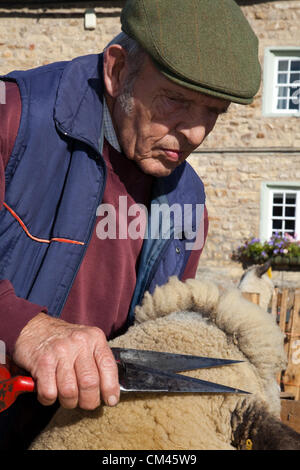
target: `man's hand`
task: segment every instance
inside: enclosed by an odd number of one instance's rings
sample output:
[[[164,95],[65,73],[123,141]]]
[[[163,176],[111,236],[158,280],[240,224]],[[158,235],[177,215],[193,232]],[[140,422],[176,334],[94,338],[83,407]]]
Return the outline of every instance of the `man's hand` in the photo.
[[[74,408],[78,406],[84,409],[94,409],[100,404],[100,400],[111,406],[117,404],[120,392],[118,380],[118,371],[116,363],[103,331],[98,328],[72,324],[49,316],[41,312],[25,326],[16,342],[13,358],[17,365],[27,370],[36,381],[38,400],[44,405],[51,405],[58,397],[62,406],[66,408]]]

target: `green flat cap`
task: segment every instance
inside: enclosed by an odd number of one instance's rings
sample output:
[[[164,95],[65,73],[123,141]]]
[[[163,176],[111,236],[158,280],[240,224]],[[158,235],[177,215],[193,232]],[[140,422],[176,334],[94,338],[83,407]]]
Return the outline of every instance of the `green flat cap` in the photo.
[[[241,10],[234,0],[127,0],[121,14],[122,30],[129,36],[135,39],[149,54],[158,68],[166,77],[183,86],[203,93],[242,104],[250,104],[259,88],[260,82],[260,65],[258,59],[258,40]]]

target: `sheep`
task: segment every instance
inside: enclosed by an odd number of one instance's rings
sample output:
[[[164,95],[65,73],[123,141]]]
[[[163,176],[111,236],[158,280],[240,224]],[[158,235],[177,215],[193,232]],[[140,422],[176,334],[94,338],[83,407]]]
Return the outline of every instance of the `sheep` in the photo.
[[[236,287],[221,292],[218,286],[211,282],[191,279],[182,282],[173,276],[166,285],[156,288],[152,296],[147,292],[140,306],[136,307],[136,323],[123,335],[109,342],[111,346],[162,351],[241,360],[245,362],[215,368],[184,372],[187,375],[241,389],[252,394],[202,394],[132,393],[122,394],[120,403],[114,408],[102,405],[92,412],[77,408],[73,410],[59,409],[49,424],[30,446],[29,450],[89,450],[232,450],[245,449],[250,440],[253,449],[300,449],[300,435],[280,421],[280,397],[276,380],[276,374],[286,366],[286,359],[283,346],[283,334],[267,312],[245,299]]]
[[[256,265],[252,266],[245,271],[242,276],[239,282],[238,287],[242,292],[255,293],[259,293],[259,304],[266,312],[267,310],[275,288],[273,283],[268,274],[266,274],[271,265],[271,261],[269,261],[262,265]]]

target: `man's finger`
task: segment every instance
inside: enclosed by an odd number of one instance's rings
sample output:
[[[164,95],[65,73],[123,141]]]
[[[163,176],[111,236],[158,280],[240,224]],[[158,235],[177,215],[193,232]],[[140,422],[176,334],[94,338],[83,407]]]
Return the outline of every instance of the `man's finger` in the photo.
[[[100,381],[99,372],[93,356],[86,354],[87,355],[80,354],[77,358],[74,365],[78,386],[78,392],[79,394],[78,403],[81,408],[88,410],[94,409],[100,405]]]
[[[114,406],[118,403],[120,394],[120,389],[118,377],[118,368],[111,349],[108,346],[103,348],[95,350],[94,356],[99,370],[100,378],[100,387],[101,397],[108,406]]]
[[[52,404],[56,401],[58,394],[56,379],[56,362],[54,357],[50,354],[45,354],[39,359],[37,370],[37,374],[33,373],[33,376],[36,381],[36,386],[38,398],[39,402],[44,405],[48,406]]]
[[[62,407],[71,409],[77,407],[78,403],[78,389],[76,376],[73,363],[64,358],[58,361],[56,373],[56,379],[57,383],[58,395],[59,400]]]

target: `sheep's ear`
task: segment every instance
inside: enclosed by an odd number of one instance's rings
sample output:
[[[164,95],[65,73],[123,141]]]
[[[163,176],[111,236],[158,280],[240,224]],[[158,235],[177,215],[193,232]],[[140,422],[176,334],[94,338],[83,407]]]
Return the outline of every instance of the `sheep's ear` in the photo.
[[[257,276],[260,277],[267,272],[271,265],[271,260],[268,260],[267,262],[262,265],[258,266],[255,271]]]

